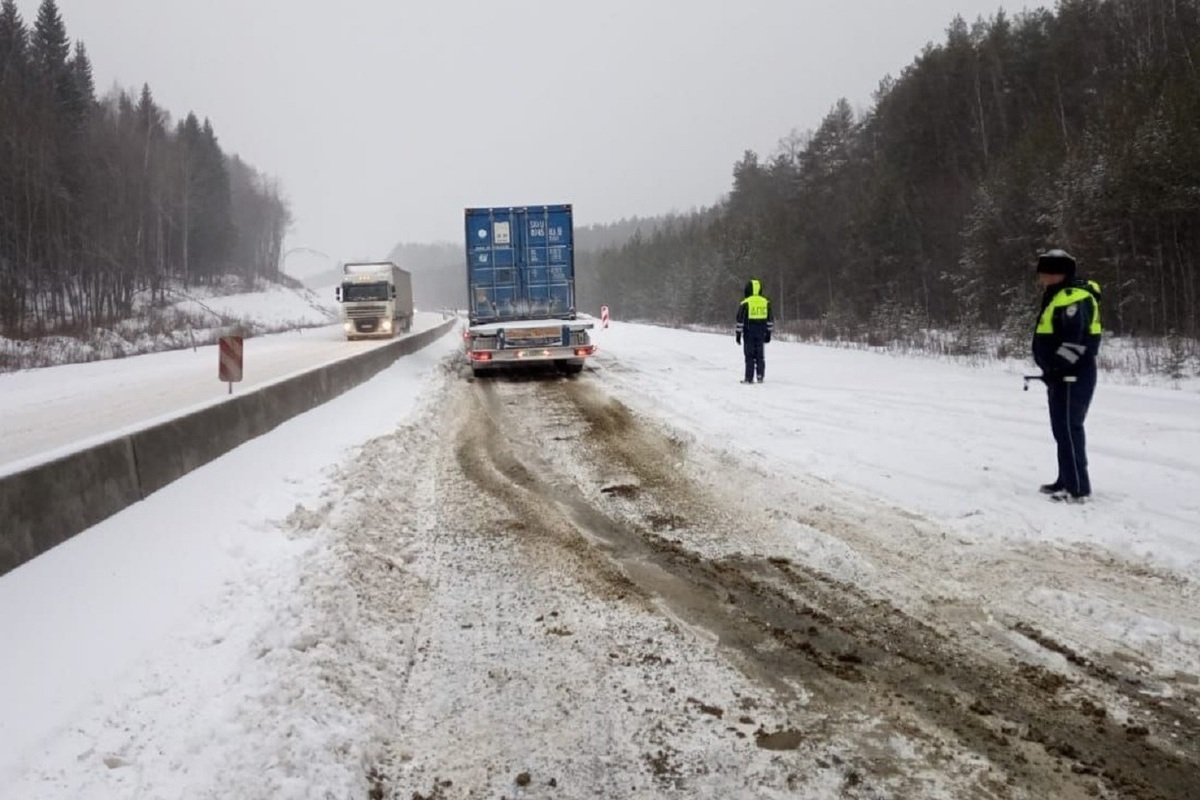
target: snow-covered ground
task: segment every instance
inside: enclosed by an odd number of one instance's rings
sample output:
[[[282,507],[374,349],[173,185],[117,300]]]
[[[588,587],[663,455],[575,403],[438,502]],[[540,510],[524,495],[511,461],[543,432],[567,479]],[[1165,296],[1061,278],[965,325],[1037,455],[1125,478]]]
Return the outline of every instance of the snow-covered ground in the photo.
[[[27,340],[16,340],[0,337],[0,365],[7,369],[40,367],[118,358],[212,344],[220,336],[236,332],[249,336],[305,328],[327,326],[338,321],[338,310],[332,287],[294,288],[260,281],[248,291],[238,282],[215,287],[195,286],[186,289],[176,286],[166,288],[164,305],[150,306],[146,292],[134,299],[136,317],[121,321],[107,328],[94,330],[86,337],[56,335]]]
[[[178,296],[172,307],[182,312],[199,316],[205,313],[223,318],[241,321],[268,330],[313,326],[320,326],[338,318],[338,309],[332,286],[315,289],[302,288],[296,289],[276,284],[267,284],[252,292],[238,291],[228,294],[200,291],[196,288]]]
[[[1200,495],[1196,491],[1200,465],[1200,391],[1118,385],[1103,374],[1087,420],[1088,448],[1095,499],[1086,508],[1049,508],[1031,500],[1031,491],[1055,477],[1054,443],[1050,435],[1044,388],[1035,382],[1024,392],[1019,366],[1003,364],[966,367],[943,361],[777,342],[768,346],[766,383],[741,386],[741,352],[731,336],[706,335],[617,324],[599,337],[606,374],[635,407],[666,417],[713,445],[756,454],[765,470],[799,471],[844,486],[854,487],[919,513],[953,521],[966,535],[1091,543],[1112,548],[1130,557],[1200,571]]]
[[[556,764],[624,776],[638,751],[590,752],[589,735],[617,749],[635,706],[650,705],[654,687],[616,679],[598,662],[658,659],[679,673],[692,717],[678,740],[711,757],[707,787],[727,787],[717,775],[730,764],[817,797],[861,796],[817,768],[797,778],[760,746],[711,752],[712,696],[751,709],[756,701],[712,645],[672,649],[672,621],[659,625],[552,582],[533,579],[502,596],[513,606],[481,608],[475,600],[512,555],[497,544],[435,547],[444,510],[427,505],[450,466],[419,476],[407,469],[433,450],[442,432],[428,425],[461,380],[458,337],[450,334],[359,388],[244,445],[0,579],[0,798],[362,797],[376,762],[459,782],[420,787],[424,797],[468,797],[468,784],[496,786],[492,768],[522,772],[515,744],[561,753]],[[771,498],[771,512],[738,540],[696,542],[698,550],[769,554],[783,542],[796,559],[910,609],[976,601],[1000,615],[1024,614],[1072,633],[1072,642],[1150,662],[1146,677],[1194,681],[1200,644],[1200,394],[1101,383],[1088,423],[1095,501],[1082,507],[1051,504],[1035,491],[1054,471],[1043,390],[1023,391],[1016,371],[777,342],[768,346],[766,384],[740,386],[741,352],[730,337],[617,323],[598,334],[600,353],[580,382],[613,397],[695,447],[693,470],[708,471],[734,496]],[[458,724],[500,697],[537,704],[565,684],[584,710],[570,742],[515,704],[497,716],[520,722],[501,739],[484,739]],[[381,627],[362,610],[362,573],[371,562],[416,583],[395,586],[397,617]],[[658,752],[651,771],[707,770],[670,749]],[[1107,571],[1112,565],[1163,587],[1161,594],[1139,595]],[[611,681],[629,708],[594,703],[586,686]],[[518,779],[509,796],[584,796],[577,788],[555,791]],[[527,627],[564,646],[549,657],[523,643]],[[523,521],[473,519],[463,523],[488,535]],[[628,640],[628,649],[600,652],[608,640],[572,635],[572,629]],[[402,469],[387,492],[363,489],[387,469]],[[170,382],[174,374],[146,359],[145,383]],[[442,715],[437,725],[404,705],[404,697]],[[934,776],[926,776],[929,796],[956,796]],[[410,665],[393,684],[381,680],[399,661]],[[485,668],[499,656],[510,660],[502,677]],[[454,580],[436,562],[459,555]],[[1088,582],[1064,573],[1078,559]],[[494,680],[522,690],[491,695]],[[653,639],[664,649],[655,655],[637,649]],[[737,796],[796,796],[766,789]],[[893,739],[898,763],[913,755]],[[486,619],[506,624],[494,639]],[[489,749],[511,759],[492,766]],[[369,749],[384,739],[391,757]],[[659,796],[642,788],[622,796]]]

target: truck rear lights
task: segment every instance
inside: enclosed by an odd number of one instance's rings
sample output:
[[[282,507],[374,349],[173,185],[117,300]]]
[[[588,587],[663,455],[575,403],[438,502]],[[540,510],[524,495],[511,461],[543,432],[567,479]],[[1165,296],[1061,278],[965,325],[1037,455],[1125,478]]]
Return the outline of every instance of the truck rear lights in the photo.
[[[574,352],[575,356],[586,356],[591,355],[595,352],[596,348],[593,344],[588,346],[575,348]]]
[[[473,351],[469,353],[471,360],[478,361],[488,361],[492,360],[492,353],[484,351],[483,352],[477,351]]]

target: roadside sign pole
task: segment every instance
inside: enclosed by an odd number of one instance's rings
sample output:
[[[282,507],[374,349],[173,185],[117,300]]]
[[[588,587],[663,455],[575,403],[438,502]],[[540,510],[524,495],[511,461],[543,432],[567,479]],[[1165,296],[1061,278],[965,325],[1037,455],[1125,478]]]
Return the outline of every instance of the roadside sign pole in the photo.
[[[222,336],[219,340],[219,380],[228,383],[228,394],[232,394],[233,382],[238,382],[242,380],[243,372],[243,336]]]

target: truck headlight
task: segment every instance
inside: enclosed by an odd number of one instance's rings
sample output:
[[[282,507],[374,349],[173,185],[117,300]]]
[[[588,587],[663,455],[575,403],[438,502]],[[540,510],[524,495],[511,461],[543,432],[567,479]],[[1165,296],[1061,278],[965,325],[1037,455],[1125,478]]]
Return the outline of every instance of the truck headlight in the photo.
[[[347,322],[343,326],[345,332],[353,332],[353,323]]]

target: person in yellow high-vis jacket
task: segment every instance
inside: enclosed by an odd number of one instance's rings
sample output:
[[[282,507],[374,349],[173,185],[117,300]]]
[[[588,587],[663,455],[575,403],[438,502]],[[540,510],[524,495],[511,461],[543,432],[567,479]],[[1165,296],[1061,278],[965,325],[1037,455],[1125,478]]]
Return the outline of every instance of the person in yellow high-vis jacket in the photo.
[[[1040,490],[1054,499],[1081,502],[1091,494],[1084,425],[1097,382],[1096,359],[1102,336],[1100,312],[1101,292],[1097,282],[1076,279],[1076,260],[1063,250],[1055,249],[1042,254],[1037,263],[1038,278],[1044,290],[1032,345],[1033,358],[1042,371],[1042,378],[1047,387],[1051,428],[1057,447],[1058,474],[1055,480],[1042,486]]]
[[[745,363],[744,384],[752,384],[757,377],[759,384],[763,382],[765,374],[765,360],[764,345],[770,341],[773,327],[773,317],[769,300],[761,292],[761,281],[752,279],[745,284],[743,300],[740,302],[737,314],[735,339],[738,344],[743,346]]]

